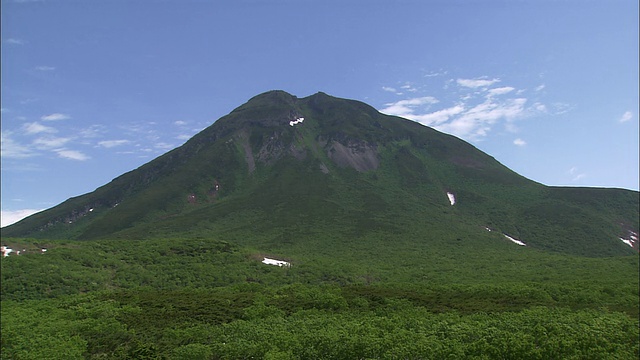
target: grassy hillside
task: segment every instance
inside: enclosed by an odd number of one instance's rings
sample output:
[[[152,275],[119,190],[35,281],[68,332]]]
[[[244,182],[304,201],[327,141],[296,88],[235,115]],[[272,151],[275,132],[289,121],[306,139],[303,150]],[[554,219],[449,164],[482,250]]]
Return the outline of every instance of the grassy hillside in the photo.
[[[639,355],[639,270],[638,241],[631,247],[620,240],[639,234],[640,193],[628,190],[548,187],[524,178],[466,142],[405,119],[383,115],[366,104],[321,94],[299,99],[279,90],[256,96],[179,147],[95,190],[2,229],[2,244],[22,252],[1,259],[2,359],[421,359],[465,358],[558,359],[637,359]],[[290,268],[262,264],[264,257],[290,262]]]
[[[195,136],[184,145],[116,179],[93,192],[73,199],[2,230],[3,236],[92,239],[103,238],[148,238],[172,236],[228,236],[255,239],[266,233],[274,244],[292,241],[281,237],[305,237],[318,232],[329,233],[348,242],[351,237],[374,231],[407,237],[428,227],[430,233],[452,233],[489,228],[521,240],[531,247],[563,253],[591,256],[629,255],[635,251],[619,240],[630,230],[638,234],[639,201],[637,192],[615,189],[579,189],[546,187],[520,176],[466,142],[405,119],[383,115],[368,105],[355,101],[335,98],[321,93],[300,100],[282,91],[273,91],[255,97]],[[457,204],[450,207],[447,193],[454,194]],[[305,119],[302,123],[291,126],[292,119]]]

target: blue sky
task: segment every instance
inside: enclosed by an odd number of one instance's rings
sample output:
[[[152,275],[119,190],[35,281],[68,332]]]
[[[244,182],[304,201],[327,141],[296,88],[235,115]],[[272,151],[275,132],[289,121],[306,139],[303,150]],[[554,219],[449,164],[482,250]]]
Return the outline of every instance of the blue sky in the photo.
[[[361,100],[386,113],[400,115],[463,138],[522,175],[548,185],[595,186],[638,189],[638,0],[408,1],[246,1],[2,0],[1,65],[2,148],[1,177],[2,224],[90,191],[176,147],[253,96],[272,89],[281,89],[301,98],[322,91],[335,96]]]

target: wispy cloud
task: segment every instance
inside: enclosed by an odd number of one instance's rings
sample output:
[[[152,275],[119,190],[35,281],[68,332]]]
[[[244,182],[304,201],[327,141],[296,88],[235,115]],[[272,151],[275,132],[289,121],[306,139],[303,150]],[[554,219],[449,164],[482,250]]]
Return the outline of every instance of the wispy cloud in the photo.
[[[413,115],[416,108],[422,107],[422,106],[435,104],[439,102],[435,97],[428,96],[426,97],[422,97],[412,98],[408,99],[386,104],[387,107],[381,110],[381,112],[388,114],[406,117]]]
[[[568,174],[571,176],[571,180],[572,182],[576,182],[586,177],[588,175],[587,174],[580,172],[578,168],[577,167],[573,167],[568,170]]]
[[[71,118],[69,115],[60,113],[52,113],[54,114],[45,115],[41,117],[41,120],[48,121],[56,121],[69,119]]]
[[[30,157],[35,155],[33,151],[27,146],[18,143],[11,137],[12,133],[8,131],[2,131],[0,134],[0,156],[3,158],[13,158],[18,159]]]
[[[79,151],[74,150],[62,149],[58,149],[54,151],[57,153],[59,157],[72,160],[80,161],[84,161],[90,159],[90,157]]]
[[[3,41],[3,42],[7,44],[16,45],[23,45],[25,42],[23,40],[14,38],[9,38]]]
[[[406,85],[401,86],[402,89],[406,91],[412,92],[416,92],[419,90],[412,85],[408,83],[404,84]]]
[[[187,122],[182,120],[178,120],[174,122],[174,125],[179,126],[183,126],[187,125]]]
[[[432,107],[441,101],[431,96],[410,98],[386,104],[380,111],[387,114],[401,116],[448,133],[470,140],[480,140],[487,135],[496,124],[503,124],[507,131],[516,132],[517,128],[514,123],[518,119],[545,111],[544,105],[538,102],[531,106],[527,106],[528,99],[518,95],[524,93],[511,86],[506,86],[491,88],[491,85],[502,81],[496,78],[492,79],[482,78],[449,80],[446,86],[458,86],[457,91],[462,92],[455,104],[433,111]]]
[[[36,65],[35,70],[42,71],[52,71],[56,69],[55,67],[49,66],[37,66]]]
[[[384,86],[383,85],[382,90],[389,92],[396,93],[397,93],[397,89],[392,87]]]
[[[58,148],[63,146],[71,140],[70,138],[56,137],[43,137],[35,139],[35,140],[31,143],[39,149],[44,150]]]
[[[432,126],[437,126],[446,122],[451,118],[464,112],[465,110],[464,106],[460,104],[454,106],[429,113],[425,114],[410,114],[407,118],[421,123],[425,125]]]
[[[154,144],[154,146],[156,149],[163,150],[169,150],[174,148],[175,146],[175,145],[163,142],[159,142],[159,143]]]
[[[491,89],[488,91],[489,95],[503,95],[511,92],[516,89],[515,88],[506,86],[508,87],[503,87],[495,88]]]
[[[123,140],[107,140],[98,142],[98,146],[106,148],[110,148],[119,146],[124,145],[130,143],[130,141],[129,140],[125,140],[121,139]]]
[[[630,111],[626,111],[621,117],[619,120],[619,122],[623,123],[628,121],[632,119],[633,117],[633,113]]]
[[[525,146],[527,144],[526,141],[523,140],[519,138],[518,138],[513,141],[514,146],[515,145],[520,146]]]
[[[88,127],[83,129],[82,129],[78,132],[78,136],[82,138],[94,138],[102,136],[106,131],[106,127],[103,125],[92,125]]]
[[[440,70],[441,71],[431,72],[424,74],[424,77],[429,78],[434,77],[443,76],[448,74],[448,71]]]
[[[39,123],[35,122],[31,123],[27,123],[23,125],[23,129],[25,133],[31,135],[41,133],[56,133],[57,131],[55,128],[43,125]]]
[[[469,88],[473,88],[486,87],[493,85],[495,83],[500,82],[500,79],[497,79],[497,78],[489,80],[485,78],[477,78],[475,79],[457,79],[456,81],[458,85]]]

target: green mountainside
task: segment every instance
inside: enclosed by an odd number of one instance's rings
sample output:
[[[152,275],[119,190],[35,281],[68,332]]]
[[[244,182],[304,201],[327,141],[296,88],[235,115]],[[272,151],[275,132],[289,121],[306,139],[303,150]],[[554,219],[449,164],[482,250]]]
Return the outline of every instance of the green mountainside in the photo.
[[[640,354],[638,251],[640,193],[621,189],[549,187],[522,177],[468,143],[406,119],[384,115],[364,103],[318,94],[299,99],[280,90],[258,95],[214,123],[181,146],[87,194],[69,200],[1,230],[2,244],[13,251],[0,259],[1,359],[590,359],[637,359]],[[287,262],[284,266],[271,266],[268,259]]]
[[[411,121],[381,114],[364,103],[332,97],[323,93],[300,99],[281,91],[271,91],[255,97],[195,136],[182,146],[120,177],[91,193],[74,198],[2,230],[3,236],[78,239],[123,238],[136,239],[161,237],[217,235],[265,248],[314,242],[315,233],[329,234],[346,242],[366,238],[371,232],[392,239],[400,237],[426,242],[476,238],[498,241],[504,233],[537,249],[591,256],[626,255],[634,250],[619,239],[638,232],[639,197],[637,192],[617,189],[560,188],[544,186],[520,176],[466,142]],[[451,205],[447,193],[453,194],[455,205]]]

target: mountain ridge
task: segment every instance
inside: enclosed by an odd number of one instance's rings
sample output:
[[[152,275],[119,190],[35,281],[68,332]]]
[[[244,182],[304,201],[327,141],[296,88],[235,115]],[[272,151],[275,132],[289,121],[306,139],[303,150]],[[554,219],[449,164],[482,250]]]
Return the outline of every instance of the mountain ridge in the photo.
[[[373,232],[410,238],[419,232],[419,241],[436,241],[430,232],[441,234],[442,238],[465,236],[490,237],[486,228],[523,240],[529,247],[541,250],[593,256],[625,255],[638,250],[638,193],[630,190],[549,187],[524,178],[467,142],[406,119],[382,114],[369,105],[358,101],[336,98],[321,92],[300,99],[279,89],[255,96],[190,139],[184,144],[84,195],[72,198],[56,206],[2,229],[2,236],[18,236],[86,239],[109,238],[143,239],[152,236],[208,236],[221,233],[232,238],[255,238],[268,233],[271,240],[248,245],[272,246],[293,241],[284,238],[308,238],[309,234],[325,232],[346,240],[355,235],[366,241],[366,235]],[[621,242],[634,234],[636,239],[631,246]],[[449,194],[457,199],[454,206],[449,203]],[[252,229],[238,218],[255,225]]]

